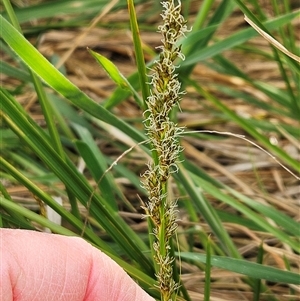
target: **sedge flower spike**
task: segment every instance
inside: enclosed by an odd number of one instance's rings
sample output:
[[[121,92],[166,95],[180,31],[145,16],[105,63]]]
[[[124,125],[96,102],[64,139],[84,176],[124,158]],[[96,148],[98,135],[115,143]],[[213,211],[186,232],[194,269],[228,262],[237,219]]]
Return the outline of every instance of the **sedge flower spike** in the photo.
[[[162,45],[157,47],[160,51],[160,56],[152,68],[152,72],[150,76],[151,93],[147,100],[147,104],[148,108],[146,112],[145,129],[155,155],[154,163],[149,163],[148,168],[142,176],[142,185],[148,193],[149,200],[144,208],[147,216],[151,219],[153,226],[153,233],[155,237],[153,248],[155,254],[154,257],[157,267],[156,275],[158,281],[157,285],[161,292],[161,300],[166,301],[174,300],[176,291],[180,285],[173,279],[173,263],[174,259],[170,252],[170,240],[177,228],[176,218],[176,201],[168,198],[167,182],[171,174],[177,171],[177,162],[182,148],[179,143],[179,137],[184,129],[179,127],[170,118],[170,114],[173,108],[180,103],[181,98],[184,92],[180,91],[181,87],[176,70],[178,67],[173,62],[178,58],[184,61],[184,56],[181,52],[181,48],[178,44],[178,40],[188,31],[185,20],[181,14],[181,2],[177,0],[177,6],[174,0],[161,2],[163,9],[162,15],[163,24],[158,27],[158,31],[162,36]]]

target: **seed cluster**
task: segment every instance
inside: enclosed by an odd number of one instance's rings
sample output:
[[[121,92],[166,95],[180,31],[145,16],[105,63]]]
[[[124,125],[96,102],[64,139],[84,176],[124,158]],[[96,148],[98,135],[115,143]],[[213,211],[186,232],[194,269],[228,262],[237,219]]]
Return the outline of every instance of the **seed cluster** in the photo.
[[[176,217],[176,200],[172,200],[168,198],[167,189],[167,183],[171,174],[177,171],[177,161],[182,148],[179,143],[179,136],[183,132],[183,128],[178,127],[170,118],[170,114],[174,106],[178,105],[184,92],[180,91],[181,85],[175,72],[177,67],[174,62],[177,58],[184,59],[184,55],[181,52],[181,47],[177,45],[178,40],[188,31],[185,20],[181,14],[181,5],[180,0],[175,7],[174,0],[170,0],[161,3],[163,7],[162,19],[164,23],[157,28],[162,35],[162,45],[157,48],[161,50],[159,58],[155,63],[150,76],[151,93],[147,100],[147,104],[148,108],[146,112],[148,117],[145,121],[145,128],[155,154],[157,158],[156,162],[148,164],[148,168],[143,175],[143,180],[142,185],[147,191],[149,195],[149,201],[144,209],[147,215],[152,221],[154,225],[153,233],[155,237],[155,241],[153,247],[156,254],[155,259],[159,268],[157,272],[158,286],[161,291],[164,300],[168,301],[172,299],[172,295],[178,286],[173,279],[172,275],[173,271],[172,266],[174,259],[170,254],[170,239],[174,234],[177,228]]]

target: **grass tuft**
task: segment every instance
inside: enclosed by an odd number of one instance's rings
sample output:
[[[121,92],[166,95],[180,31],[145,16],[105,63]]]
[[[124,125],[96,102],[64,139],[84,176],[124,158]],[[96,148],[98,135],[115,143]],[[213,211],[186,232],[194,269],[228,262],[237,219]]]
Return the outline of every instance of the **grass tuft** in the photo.
[[[181,10],[178,2],[168,1],[161,6],[150,1],[119,1],[107,6],[107,1],[41,1],[17,7],[8,0],[4,0],[0,17],[1,29],[1,90],[0,226],[44,231],[46,227],[54,233],[81,236],[114,259],[150,294],[158,300],[272,300],[296,300],[299,289],[299,166],[300,66],[295,58],[299,58],[299,10],[294,9],[294,1],[267,1],[262,6],[260,1],[205,1],[200,5],[197,0],[183,1]],[[48,206],[63,218],[58,225],[43,213]],[[268,40],[261,36],[244,19],[245,15]],[[59,69],[54,66],[57,60],[64,63]],[[146,207],[148,219],[143,218],[144,212],[141,207]],[[141,174],[145,189],[140,186]],[[144,165],[151,162],[148,172]],[[62,204],[55,201],[62,198]]]

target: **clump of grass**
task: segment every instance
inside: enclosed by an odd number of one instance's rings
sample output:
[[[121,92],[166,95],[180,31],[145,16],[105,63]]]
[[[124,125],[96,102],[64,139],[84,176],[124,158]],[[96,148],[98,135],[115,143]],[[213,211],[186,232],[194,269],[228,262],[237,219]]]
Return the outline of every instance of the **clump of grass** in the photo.
[[[182,149],[179,143],[179,136],[183,132],[183,128],[179,127],[172,121],[170,116],[173,108],[178,105],[184,92],[180,91],[181,87],[176,70],[177,66],[174,63],[177,58],[184,59],[180,46],[177,45],[179,40],[187,31],[186,21],[181,14],[181,4],[179,0],[177,6],[173,0],[162,2],[163,10],[162,16],[163,24],[159,26],[159,31],[162,36],[162,46],[157,47],[161,50],[158,60],[152,68],[151,81],[151,94],[148,98],[146,103],[148,108],[145,113],[147,117],[145,124],[146,132],[152,146],[153,163],[148,164],[148,169],[143,175],[143,186],[149,194],[149,201],[145,208],[147,215],[151,220],[153,224],[153,233],[155,237],[155,241],[153,247],[155,254],[154,258],[158,266],[156,274],[163,301],[174,300],[174,292],[178,289],[178,285],[173,278],[173,268],[172,264],[175,258],[170,254],[170,240],[173,236],[177,228],[176,218],[176,201],[168,196],[168,181],[171,174],[177,171],[178,168],[176,162]]]
[[[139,72],[132,66],[132,73],[127,79],[108,58],[91,51],[84,56],[93,63],[90,53],[97,59],[118,86],[99,104],[82,91],[93,86],[93,80],[79,88],[60,72],[20,32],[20,28],[32,38],[37,33],[44,33],[63,26],[72,28],[73,38],[77,29],[89,23],[94,15],[105,10],[105,1],[88,1],[80,0],[41,2],[26,8],[12,8],[9,0],[3,0],[6,11],[0,14],[2,50],[5,54],[1,67],[4,82],[0,89],[2,126],[0,130],[1,146],[0,219],[0,226],[40,230],[45,227],[56,233],[81,236],[106,253],[120,265],[155,299],[172,298],[178,301],[196,299],[212,300],[222,295],[223,300],[240,300],[242,293],[255,300],[294,300],[299,286],[299,243],[298,206],[295,180],[278,169],[250,145],[237,145],[231,140],[216,141],[216,136],[202,135],[186,131],[181,142],[185,149],[182,153],[178,138],[182,130],[171,117],[182,97],[179,87],[175,83],[178,71],[181,80],[190,92],[180,104],[183,112],[180,122],[191,130],[206,129],[206,133],[216,133],[223,130],[242,133],[275,156],[290,169],[299,174],[299,162],[287,146],[297,148],[299,135],[299,65],[274,50],[247,42],[258,34],[250,28],[234,26],[227,32],[229,14],[239,25],[244,16],[236,14],[237,6],[248,18],[252,14],[242,1],[203,2],[200,8],[199,1],[183,2],[187,13],[190,2],[199,6],[192,31],[183,40],[182,51],[186,58],[177,70],[175,59],[181,57],[181,49],[174,44],[164,44],[169,37],[164,36],[156,66],[152,68],[152,95],[147,99],[148,91],[144,58],[136,55]],[[257,10],[259,19],[251,18],[258,27],[264,27],[291,51],[297,54],[297,45],[293,39],[294,23],[300,13],[273,1],[275,17],[263,16],[266,6]],[[152,151],[153,159],[149,171],[145,173],[144,184],[151,186],[150,199],[157,201],[153,208],[150,201],[146,206],[152,228],[150,238],[155,240],[156,254],[148,235],[134,229],[142,224],[134,203],[129,203],[127,185],[123,185],[125,179],[141,196],[146,192],[141,189],[138,172],[134,173],[132,167],[144,168],[144,158]],[[144,134],[139,121],[125,118],[111,110],[131,95],[142,110],[146,99],[148,108],[145,113],[148,138]],[[182,283],[177,295],[178,279],[171,274],[170,264],[175,265],[172,234],[176,228],[176,202],[169,193],[174,188],[183,217],[177,234],[182,266]],[[156,31],[152,22],[135,21],[131,10],[130,19],[134,41],[141,39],[144,45],[158,45],[142,33],[146,30]],[[68,224],[58,225],[41,214],[43,205],[38,206],[35,199],[56,211]],[[110,35],[112,23],[123,30],[126,25],[110,15],[109,21],[98,25],[109,34],[101,38],[115,42],[115,37]],[[141,165],[135,157],[128,155],[128,147],[136,144],[143,145],[143,157]],[[32,92],[39,96],[33,111],[20,104],[20,98],[30,98]],[[111,14],[118,10],[128,16],[126,1],[122,0],[115,5]],[[110,151],[111,147],[129,161],[116,160]],[[237,112],[241,104],[250,113],[248,119]],[[84,42],[73,54],[71,60],[90,44]],[[257,71],[249,63],[250,56],[260,62]],[[41,114],[41,106],[46,125],[41,125],[34,117]],[[242,163],[250,163],[252,156],[256,179],[252,179],[253,171]],[[124,219],[121,208],[134,215],[135,219]],[[83,174],[76,167],[78,160],[86,162]],[[161,265],[153,261],[153,256],[163,264],[165,257],[168,268],[161,271]],[[62,52],[51,43],[51,51],[60,56]],[[273,133],[278,138],[277,146],[269,142]],[[166,277],[166,282],[157,283],[156,275]],[[88,78],[95,79],[89,73],[94,67],[83,70]],[[170,98],[165,95],[168,85],[173,87]],[[155,6],[152,17],[159,15],[160,7]],[[274,67],[262,72],[264,62]],[[15,187],[26,191],[20,195],[11,189]],[[141,45],[135,48],[135,53],[144,53]],[[99,139],[110,146],[109,150],[98,143]],[[193,68],[201,64],[202,76]],[[150,137],[153,141],[149,150],[145,146]],[[61,205],[55,201],[57,195],[65,202]],[[223,277],[219,269],[226,270],[229,277]],[[132,42],[125,37],[119,44]],[[206,281],[199,281],[205,270]],[[100,35],[96,32],[93,40],[98,40]],[[64,15],[56,19],[58,10]],[[66,65],[67,75],[73,71]],[[256,109],[268,114],[256,114]],[[42,78],[42,84],[38,83],[37,77]],[[83,17],[82,10],[90,14]],[[107,78],[101,75],[102,84]],[[262,250],[257,249],[262,240]],[[138,94],[141,87],[143,98]],[[221,34],[226,27],[226,36]],[[167,29],[163,24],[160,31]],[[214,280],[209,287],[210,277]],[[123,31],[116,36],[124,36]],[[173,72],[167,73],[169,66]],[[173,25],[178,26],[176,18]]]

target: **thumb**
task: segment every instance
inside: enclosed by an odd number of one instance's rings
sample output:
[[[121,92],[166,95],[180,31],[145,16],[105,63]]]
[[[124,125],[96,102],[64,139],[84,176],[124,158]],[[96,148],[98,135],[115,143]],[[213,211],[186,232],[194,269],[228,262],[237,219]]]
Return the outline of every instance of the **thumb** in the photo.
[[[24,230],[0,229],[0,300],[13,301],[51,300],[66,301],[155,301],[147,294],[127,275],[125,271],[106,255],[83,240],[79,238],[56,235]]]

